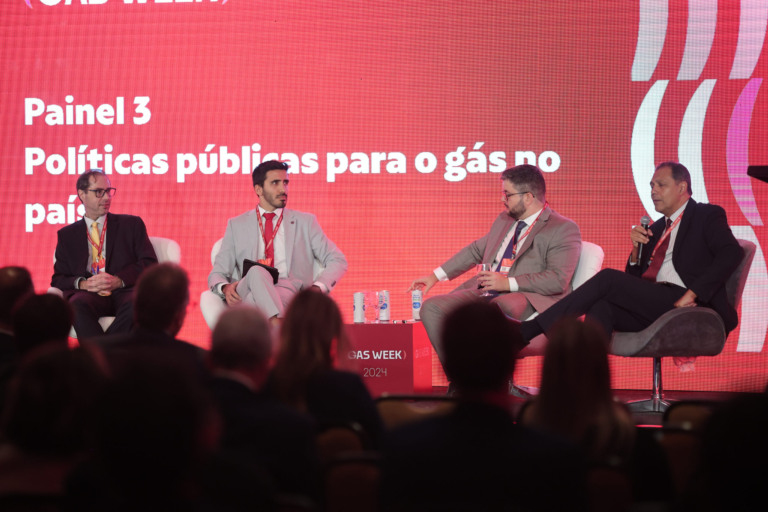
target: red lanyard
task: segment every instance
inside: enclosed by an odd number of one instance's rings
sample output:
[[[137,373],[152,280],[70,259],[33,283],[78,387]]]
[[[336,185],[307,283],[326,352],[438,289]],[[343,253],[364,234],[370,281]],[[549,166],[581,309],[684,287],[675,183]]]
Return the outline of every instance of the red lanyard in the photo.
[[[537,216],[533,223],[528,227],[522,235],[518,237],[512,250],[512,254],[510,259],[514,261],[517,255],[517,248],[521,241],[525,239],[528,235],[539,219],[540,216],[548,205],[549,204],[545,202],[544,206]]]
[[[257,216],[260,233],[264,242],[264,254],[266,258],[268,248],[272,245],[277,234],[283,218],[283,214],[282,210],[274,229],[274,230],[270,240],[266,240],[266,237],[263,224],[261,211],[259,211]],[[269,213],[274,213],[272,212],[266,212]]]
[[[87,237],[90,244],[97,250],[98,256],[100,259],[103,255],[103,252],[102,252],[104,244],[105,236],[107,229],[107,217],[105,217],[104,224],[99,237],[99,242],[97,245],[93,240],[90,232],[91,230],[87,228]],[[92,222],[97,222],[96,220]]]
[[[654,248],[649,259],[649,262],[652,261],[658,249],[662,244],[665,239],[670,236],[672,230],[678,225],[681,220],[683,216],[684,210],[680,215],[672,224],[669,228],[665,230],[661,238],[659,239]]]

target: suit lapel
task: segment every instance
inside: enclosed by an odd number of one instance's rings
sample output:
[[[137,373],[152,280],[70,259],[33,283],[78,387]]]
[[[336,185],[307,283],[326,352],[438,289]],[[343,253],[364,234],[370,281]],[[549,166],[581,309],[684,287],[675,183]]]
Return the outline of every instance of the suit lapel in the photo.
[[[293,250],[290,249],[294,246],[297,230],[296,219],[292,211],[283,208],[283,219],[281,225],[281,229],[285,229],[285,245],[284,249],[286,253],[286,268],[290,271],[292,260]]]
[[[105,221],[107,226],[106,239],[105,271],[111,269],[110,264],[113,258],[112,258],[116,241],[119,234],[119,220],[112,214],[108,213]]]
[[[673,266],[677,269],[677,261],[679,261],[680,253],[683,251],[675,249],[684,247],[684,241],[691,226],[694,221],[696,203],[691,197],[683,213],[683,218],[681,219],[675,241],[675,245],[672,249]]]
[[[484,258],[484,263],[493,263],[503,241],[515,221],[506,214],[501,228],[497,232],[493,233],[493,238],[488,241],[492,242],[486,247],[492,248],[492,251],[486,251]]]
[[[88,261],[90,249],[90,243],[88,240],[88,231],[86,223],[84,219],[81,219],[77,225],[76,237],[73,241],[73,246],[75,257],[75,261],[77,266],[78,272],[82,272],[83,270],[88,269]]]
[[[263,238],[259,224],[260,209],[259,211],[258,205],[252,213],[252,220],[245,225],[252,226],[255,231],[255,235],[251,239],[250,233],[247,234],[245,240],[253,240],[251,252],[249,258],[254,261],[258,260],[259,253],[260,249],[263,244]]]
[[[536,235],[545,227],[551,216],[551,210],[547,205],[544,209],[522,245],[517,252],[514,267],[520,259],[531,246]],[[525,230],[520,235],[524,234]]]

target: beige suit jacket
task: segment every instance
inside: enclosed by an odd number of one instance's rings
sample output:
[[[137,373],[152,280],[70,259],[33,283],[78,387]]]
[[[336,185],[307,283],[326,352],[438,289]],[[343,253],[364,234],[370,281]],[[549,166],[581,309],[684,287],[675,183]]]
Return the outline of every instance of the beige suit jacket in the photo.
[[[571,281],[580,257],[581,247],[581,236],[578,226],[571,220],[560,215],[546,206],[520,249],[508,276],[516,278],[519,288],[519,292],[524,294],[536,311],[540,312],[546,309],[571,291]],[[501,244],[515,221],[504,211],[498,216],[485,236],[469,244],[440,266],[452,280],[481,263],[493,263]],[[475,276],[456,289],[465,289],[477,286]]]
[[[315,281],[323,283],[330,291],[347,271],[347,260],[341,251],[325,234],[313,214],[287,209],[283,211],[283,219],[280,229],[285,229],[285,241],[288,275],[279,278],[291,280],[297,291],[311,286]],[[242,275],[242,264],[244,259],[256,260],[263,243],[258,226],[258,208],[233,218],[229,219],[222,245],[208,279],[208,284],[211,290],[217,293],[217,286],[222,283],[227,284],[238,280]],[[325,268],[317,277],[313,278],[314,260],[319,261]]]

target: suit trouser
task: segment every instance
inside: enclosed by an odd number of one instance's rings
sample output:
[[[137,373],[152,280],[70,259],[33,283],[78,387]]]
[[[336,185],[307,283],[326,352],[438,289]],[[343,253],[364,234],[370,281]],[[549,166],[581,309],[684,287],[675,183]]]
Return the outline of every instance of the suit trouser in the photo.
[[[542,332],[546,332],[560,319],[566,317],[578,317],[583,315],[599,324],[610,338],[614,330],[624,332],[636,332],[645,329],[664,313],[674,308],[674,303],[684,295],[686,289],[676,285],[651,282],[615,269],[605,269],[532,320],[540,327]],[[526,339],[526,327],[524,323],[522,331]]]
[[[279,279],[275,285],[272,275],[263,267],[253,266],[238,284],[236,290],[244,303],[252,305],[259,309],[269,318],[275,316],[282,317],[285,309],[293,297],[300,289],[295,282],[288,279]]]
[[[129,332],[133,326],[133,289],[116,289],[108,296],[101,296],[94,292],[82,291],[75,291],[68,299],[74,311],[73,325],[77,335],[80,340],[99,336]],[[115,320],[105,332],[98,323],[98,319],[104,316],[115,316]]]
[[[488,301],[499,306],[502,311],[508,316],[520,320],[527,318],[536,311],[524,295],[516,292],[499,294],[492,297],[482,297],[483,290],[466,288],[456,290],[450,293],[429,298],[424,301],[420,313],[420,317],[429,338],[441,362],[443,361],[442,325],[449,313],[455,308],[473,301]]]

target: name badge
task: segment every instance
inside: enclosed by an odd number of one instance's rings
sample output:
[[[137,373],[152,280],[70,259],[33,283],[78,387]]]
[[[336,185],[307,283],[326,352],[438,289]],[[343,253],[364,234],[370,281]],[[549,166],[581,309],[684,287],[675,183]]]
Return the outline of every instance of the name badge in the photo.
[[[502,259],[501,265],[499,269],[500,272],[507,273],[509,272],[513,264],[514,260],[510,258],[506,258]]]

